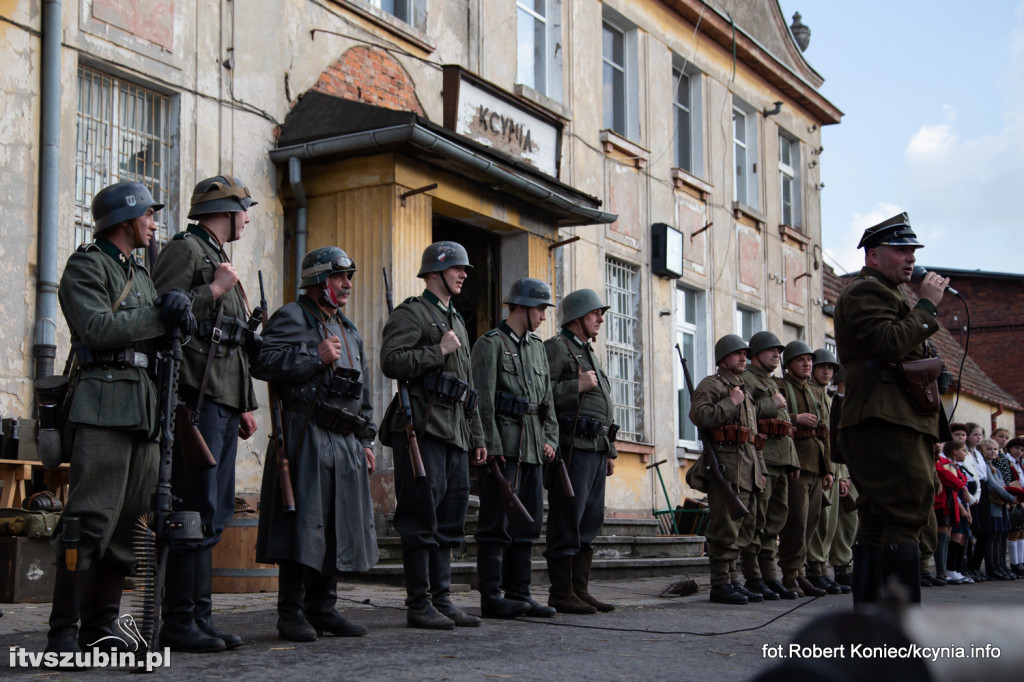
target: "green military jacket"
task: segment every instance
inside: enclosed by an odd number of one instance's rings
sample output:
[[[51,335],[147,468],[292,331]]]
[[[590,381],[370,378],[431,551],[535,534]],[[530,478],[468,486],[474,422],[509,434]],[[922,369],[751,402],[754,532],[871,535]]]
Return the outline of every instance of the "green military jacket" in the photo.
[[[694,392],[689,416],[692,423],[704,432],[701,437],[707,437],[709,432],[722,426],[734,424],[757,432],[757,417],[755,405],[750,394],[744,390],[744,401],[738,405],[734,404],[729,396],[732,386],[744,386],[742,378],[723,375],[719,372],[701,380]],[[719,462],[726,470],[724,477],[742,490],[750,491],[761,488],[761,479],[766,473],[765,461],[752,442],[740,444],[713,444]],[[705,444],[705,453],[691,468],[687,481],[694,488],[705,492],[712,483],[705,471],[704,459],[707,453]]]
[[[543,343],[539,336],[529,332],[521,339],[503,320],[496,329],[489,331],[477,341],[472,351],[472,368],[474,384],[479,392],[478,414],[484,434],[488,455],[520,458],[524,463],[542,464],[543,444],[558,447],[558,426],[555,418],[548,362]],[[520,418],[496,412],[495,399],[498,391],[520,396],[532,405],[546,405],[545,414],[525,414]]]
[[[176,288],[190,292],[193,297],[192,311],[200,328],[206,322],[211,325],[216,318],[216,305],[210,286],[218,265],[229,260],[223,250],[206,230],[197,225],[190,225],[187,230],[178,234],[162,249],[154,267],[154,282],[160,295]],[[221,343],[215,352],[206,389],[206,400],[211,400],[243,412],[253,411],[257,406],[248,367],[249,359],[245,344],[230,348]],[[203,338],[198,333],[193,335],[184,346],[179,380],[180,392],[189,399],[195,399],[202,382],[211,341]],[[248,321],[248,313],[239,284],[222,296],[224,318],[234,318],[244,324]]]
[[[787,400],[789,413],[794,424],[800,428],[796,423],[796,415],[803,413],[814,414],[818,419],[818,423],[828,426],[829,414],[824,390],[809,380],[801,384],[793,379],[788,373],[783,380],[784,394]],[[833,473],[829,449],[828,438],[821,438],[815,436],[793,439],[802,470],[824,475]]]
[[[911,309],[902,290],[878,271],[866,267],[845,287],[836,304],[834,316],[836,338],[840,362],[844,366],[846,387],[839,428],[844,429],[875,418],[939,437],[939,414],[923,415],[915,408],[906,390],[902,387],[896,370],[890,367],[890,363],[928,357],[925,341],[938,330],[937,309],[928,299],[921,299]]]
[[[570,330],[563,328],[560,333],[544,342],[549,366],[556,414],[558,418],[572,417],[578,414],[600,420],[605,427],[613,423],[614,414],[609,380],[593,353],[592,344],[582,341]],[[560,444],[563,455],[568,454],[570,447],[606,453],[611,459],[618,456],[613,442],[605,434],[592,438],[570,438],[568,434],[560,434]],[[578,374],[579,366],[585,372],[594,370],[599,382],[596,387],[582,394],[579,393]]]
[[[789,411],[785,408],[778,408],[771,397],[780,391],[776,378],[762,368],[751,364],[741,376],[747,392],[755,404],[757,419],[783,419],[790,422]],[[780,438],[771,437],[767,440],[762,455],[767,465],[799,470],[800,466],[792,437],[784,436]]]
[[[139,353],[152,353],[152,339],[165,334],[158,309],[154,304],[157,294],[146,268],[123,254],[112,244],[101,237],[95,243],[81,246],[68,260],[59,285],[58,296],[63,314],[70,328],[72,344],[82,344],[90,350],[111,350],[132,347]],[[68,417],[71,426],[88,426],[156,434],[157,391],[146,369],[135,367],[118,368],[96,367],[78,370]],[[123,300],[113,309],[131,275],[131,287]]]
[[[433,397],[433,407],[428,410],[430,402],[422,378],[427,372],[449,373],[473,387],[469,337],[462,317],[451,304],[444,306],[434,294],[425,290],[421,296],[408,298],[396,308],[385,324],[380,355],[381,370],[387,377],[408,382],[414,422],[418,433],[425,433],[464,450],[486,447],[480,417],[470,419],[462,404],[450,404]],[[404,432],[404,421],[397,407],[397,394],[388,410],[382,431]],[[440,347],[441,337],[453,328],[462,346],[445,358]]]
[[[833,403],[833,396],[828,393],[827,386],[823,386],[816,381],[812,377],[809,382],[817,388],[819,388],[824,396],[824,401],[826,414],[831,415]],[[831,464],[833,473],[836,480],[848,479],[850,476],[848,469],[845,464],[833,461]],[[837,427],[837,425],[830,422],[830,432],[834,432]],[[830,459],[832,454],[830,450]]]

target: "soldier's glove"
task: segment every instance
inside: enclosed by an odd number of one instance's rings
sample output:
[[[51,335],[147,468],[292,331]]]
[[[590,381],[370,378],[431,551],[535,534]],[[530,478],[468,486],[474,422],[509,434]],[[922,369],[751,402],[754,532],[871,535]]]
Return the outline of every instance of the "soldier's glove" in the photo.
[[[160,315],[166,331],[180,327],[182,334],[187,337],[194,333],[197,325],[196,320],[191,311],[191,299],[187,293],[180,289],[173,289],[160,296],[155,302],[160,308]]]

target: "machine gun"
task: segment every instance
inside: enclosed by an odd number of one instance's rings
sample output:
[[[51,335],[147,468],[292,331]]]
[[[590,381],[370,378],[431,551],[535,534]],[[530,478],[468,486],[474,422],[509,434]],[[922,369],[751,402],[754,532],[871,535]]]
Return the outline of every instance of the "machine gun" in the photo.
[[[426,479],[426,475],[419,447],[413,416],[407,382],[403,380],[398,380],[398,393],[408,444],[408,450],[415,481],[420,482]],[[393,313],[394,309],[392,292],[386,268],[382,268],[383,272],[386,300],[389,315]]]

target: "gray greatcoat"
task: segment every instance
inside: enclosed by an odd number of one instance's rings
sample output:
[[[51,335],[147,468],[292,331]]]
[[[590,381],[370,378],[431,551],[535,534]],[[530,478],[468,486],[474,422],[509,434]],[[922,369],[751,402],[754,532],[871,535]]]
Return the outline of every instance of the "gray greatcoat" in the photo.
[[[262,484],[257,547],[257,562],[274,563],[284,560],[296,561],[323,573],[365,571],[378,562],[378,555],[367,464],[363,447],[372,447],[375,435],[366,358],[362,339],[353,323],[339,313],[325,322],[312,300],[302,295],[299,300],[281,307],[264,327],[262,350],[251,366],[252,377],[274,383],[282,402],[285,445],[289,459],[297,511],[288,515],[283,511],[276,456],[272,441],[268,449]],[[319,342],[333,334],[342,339],[342,351],[336,367],[358,369],[363,383],[361,398],[333,403],[367,418],[370,424],[365,430],[346,436],[321,428],[309,415],[314,403],[327,400],[326,382],[329,371],[318,356]],[[327,554],[334,548],[333,568]],[[333,539],[324,535],[333,528]]]

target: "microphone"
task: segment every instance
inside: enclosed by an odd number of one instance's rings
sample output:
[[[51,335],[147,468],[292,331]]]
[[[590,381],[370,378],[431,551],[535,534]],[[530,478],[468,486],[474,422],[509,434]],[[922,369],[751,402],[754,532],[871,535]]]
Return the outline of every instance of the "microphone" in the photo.
[[[911,277],[911,282],[916,284],[921,282],[928,272],[923,266],[915,265]],[[962,298],[960,293],[955,289],[946,284],[945,291],[955,296]]]

